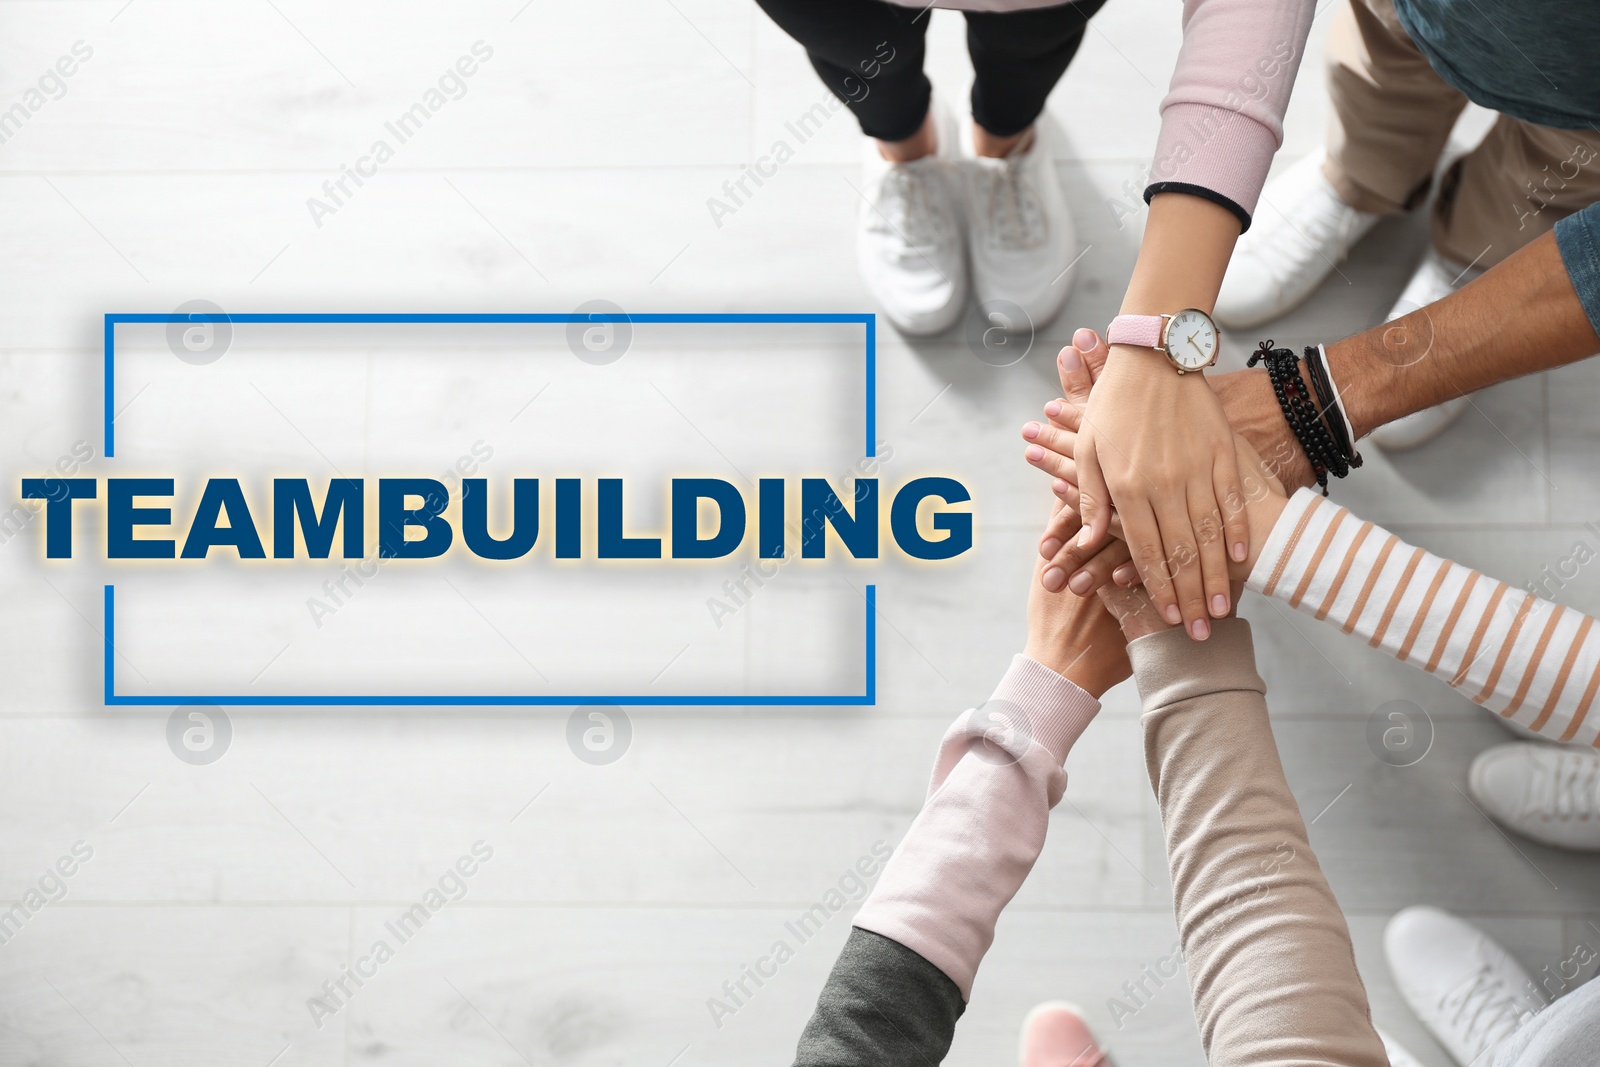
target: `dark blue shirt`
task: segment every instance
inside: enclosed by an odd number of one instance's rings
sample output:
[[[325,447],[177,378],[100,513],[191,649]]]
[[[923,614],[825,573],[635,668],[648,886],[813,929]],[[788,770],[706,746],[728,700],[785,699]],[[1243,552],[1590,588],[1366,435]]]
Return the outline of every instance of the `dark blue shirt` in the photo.
[[[1398,16],[1408,34],[1443,79],[1482,106],[1536,125],[1592,131],[1600,122],[1600,75],[1595,62],[1600,45],[1600,5],[1588,0],[1394,0]]]
[[[1600,125],[1600,5],[1589,0],[1394,0],[1403,27],[1440,76],[1478,105],[1539,126],[1595,132]],[[1600,204],[1594,204],[1556,224],[1555,234],[1562,257],[1591,325],[1600,333]]]

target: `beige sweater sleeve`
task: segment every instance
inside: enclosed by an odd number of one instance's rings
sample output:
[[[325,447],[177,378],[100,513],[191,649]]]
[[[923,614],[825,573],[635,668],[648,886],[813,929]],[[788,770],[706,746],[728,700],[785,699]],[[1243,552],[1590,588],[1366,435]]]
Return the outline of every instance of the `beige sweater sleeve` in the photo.
[[[1194,643],[1179,628],[1134,640],[1128,647],[1144,708],[1142,720],[1147,769],[1160,806],[1174,890],[1176,915],[1202,1040],[1212,1067],[1388,1066],[1388,1058],[1374,1029],[1344,917],[1309,846],[1305,824],[1286,782],[1267,715],[1264,684],[1256,672],[1250,628],[1242,619],[1218,620],[1210,641]]]

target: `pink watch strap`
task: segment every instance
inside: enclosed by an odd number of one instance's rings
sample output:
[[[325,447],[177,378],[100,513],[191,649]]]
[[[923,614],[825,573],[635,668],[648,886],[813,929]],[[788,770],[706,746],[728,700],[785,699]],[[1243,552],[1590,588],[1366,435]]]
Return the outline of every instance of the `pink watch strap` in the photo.
[[[1108,344],[1120,344],[1157,349],[1163,348],[1163,334],[1164,317],[1159,315],[1119,315],[1112,320],[1107,329],[1106,339]]]

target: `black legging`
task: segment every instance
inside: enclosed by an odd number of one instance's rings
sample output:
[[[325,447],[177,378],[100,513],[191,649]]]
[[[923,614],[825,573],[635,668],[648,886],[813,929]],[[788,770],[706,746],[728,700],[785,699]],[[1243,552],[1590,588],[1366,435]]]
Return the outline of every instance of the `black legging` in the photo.
[[[889,142],[909,139],[920,130],[929,109],[931,86],[923,71],[929,11],[875,0],[756,0],[769,16],[804,48],[826,86],[852,110],[866,135]],[[973,118],[985,131],[1002,138],[1020,133],[1034,122],[1084,37],[1088,21],[1105,0],[1081,0],[1051,7],[1007,12],[965,12],[968,48],[975,74],[971,102]]]

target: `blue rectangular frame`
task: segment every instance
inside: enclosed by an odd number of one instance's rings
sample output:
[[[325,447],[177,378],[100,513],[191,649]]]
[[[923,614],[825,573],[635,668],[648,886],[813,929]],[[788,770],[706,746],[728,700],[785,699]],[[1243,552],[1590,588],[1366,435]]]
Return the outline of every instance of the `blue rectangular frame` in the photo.
[[[115,692],[115,585],[103,586],[103,686],[105,706],[140,706],[186,704],[252,706],[540,706],[602,703],[639,706],[868,706],[876,704],[876,585],[865,585],[865,685],[863,693],[815,695],[398,695],[374,694],[334,695],[129,695]],[[876,456],[876,357],[875,314],[745,313],[648,313],[625,315],[632,323],[814,324],[838,323],[863,325],[865,334],[865,456]],[[415,313],[226,314],[229,323],[350,324],[560,324],[595,321],[584,314]],[[171,314],[109,313],[104,316],[104,457],[114,458],[115,327],[121,323],[164,324],[182,320]]]

